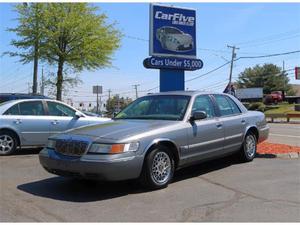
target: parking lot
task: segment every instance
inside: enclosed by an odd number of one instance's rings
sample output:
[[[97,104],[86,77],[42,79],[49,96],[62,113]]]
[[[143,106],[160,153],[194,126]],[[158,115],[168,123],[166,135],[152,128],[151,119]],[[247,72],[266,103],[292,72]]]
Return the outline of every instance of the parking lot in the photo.
[[[37,150],[30,150],[17,155],[0,158],[1,191],[0,198],[0,222],[31,222],[35,221],[58,222],[70,221],[83,222],[104,222],[108,221],[119,222],[139,221],[143,222],[176,221],[255,221],[259,222],[266,221],[300,221],[300,159],[279,159],[257,158],[251,163],[241,164],[233,156],[205,163],[178,171],[173,182],[166,189],[154,191],[147,191],[138,186],[135,182],[126,182],[110,183],[81,181],[54,176],[44,171],[39,164]]]

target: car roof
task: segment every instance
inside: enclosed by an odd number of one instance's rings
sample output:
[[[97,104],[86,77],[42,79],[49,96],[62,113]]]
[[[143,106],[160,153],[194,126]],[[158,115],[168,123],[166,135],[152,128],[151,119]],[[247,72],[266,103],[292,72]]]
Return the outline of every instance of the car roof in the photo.
[[[5,102],[3,103],[5,104],[0,105],[1,106],[0,109],[0,116],[3,113],[12,106],[19,103],[26,102],[34,101],[36,101],[34,100],[39,101],[56,102],[66,105],[71,108],[72,108],[77,111],[78,111],[78,110],[71,106],[61,101],[50,99],[38,99],[33,98],[29,99],[22,99],[12,100]]]
[[[208,92],[192,90],[188,90],[190,91],[173,91],[163,92],[155,93],[151,93],[147,94],[150,96],[161,95],[177,95],[190,96],[194,96],[204,94],[202,95],[207,94],[218,94],[227,95],[227,94],[215,92]]]
[[[42,95],[38,94],[34,94],[18,93],[0,93],[0,96],[19,96],[34,97],[45,98],[49,98],[49,97]]]

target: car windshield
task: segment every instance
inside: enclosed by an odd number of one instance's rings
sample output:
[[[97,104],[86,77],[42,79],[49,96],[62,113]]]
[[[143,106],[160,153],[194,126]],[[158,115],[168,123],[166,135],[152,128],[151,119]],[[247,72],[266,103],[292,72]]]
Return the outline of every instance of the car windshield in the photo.
[[[142,97],[138,99],[132,103],[119,113],[114,119],[140,119],[163,120],[182,120],[185,114],[190,98],[190,96],[172,95],[155,95],[149,96]]]
[[[179,30],[175,28],[166,28],[166,32],[170,34],[180,34],[183,33]]]

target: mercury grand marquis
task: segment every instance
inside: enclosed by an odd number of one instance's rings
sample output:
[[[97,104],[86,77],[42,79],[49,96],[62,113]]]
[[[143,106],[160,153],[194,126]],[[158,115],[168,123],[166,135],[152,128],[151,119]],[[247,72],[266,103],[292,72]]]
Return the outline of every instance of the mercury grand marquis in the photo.
[[[178,91],[152,94],[139,98],[132,103],[119,113],[112,121],[101,124],[81,127],[49,138],[48,145],[39,154],[40,163],[48,172],[63,176],[71,176],[89,179],[98,179],[114,181],[138,178],[146,186],[154,189],[166,187],[177,169],[193,164],[235,153],[244,161],[248,162],[254,159],[258,143],[267,140],[269,129],[263,113],[255,111],[248,111],[235,97],[225,94],[196,92],[192,91]]]

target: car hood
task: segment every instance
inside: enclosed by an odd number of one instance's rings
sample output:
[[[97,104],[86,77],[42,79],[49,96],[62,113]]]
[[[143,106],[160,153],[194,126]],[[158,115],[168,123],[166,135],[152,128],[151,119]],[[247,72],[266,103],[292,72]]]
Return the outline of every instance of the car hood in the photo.
[[[136,136],[145,133],[149,133],[161,128],[163,128],[174,125],[178,123],[178,121],[151,120],[111,120],[113,121],[83,127],[70,130],[65,134],[69,135],[80,136],[85,136],[90,138],[94,141],[103,139],[118,140],[123,140],[127,138]]]

